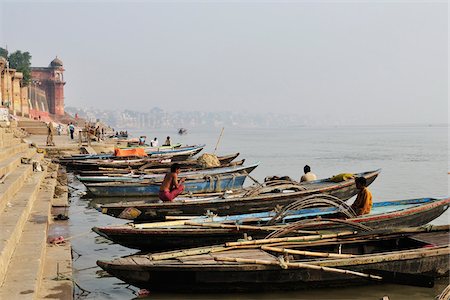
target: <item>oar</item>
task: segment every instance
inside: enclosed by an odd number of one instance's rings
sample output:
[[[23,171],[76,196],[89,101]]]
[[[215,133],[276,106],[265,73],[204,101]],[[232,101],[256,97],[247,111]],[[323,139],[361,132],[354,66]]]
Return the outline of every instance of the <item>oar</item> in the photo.
[[[364,278],[370,280],[408,285],[424,287],[433,287],[434,283],[434,279],[433,277],[417,274],[411,274],[388,271],[380,270],[367,270],[368,273],[358,272],[349,270],[316,265],[305,263],[292,263],[284,261],[252,259],[231,257],[214,257],[215,261],[235,262],[251,264],[272,265],[276,265],[282,268],[292,269],[299,268],[318,270],[328,272],[351,275]]]
[[[282,238],[262,239],[249,241],[237,242],[226,242],[226,246],[232,247],[230,246],[252,245],[256,245],[269,244],[283,242],[293,242],[308,241],[326,239],[337,237],[343,237],[353,235],[357,233],[356,231],[343,231],[345,232],[340,232],[333,234],[324,234],[305,236],[286,237]]]
[[[278,226],[261,226],[243,225],[239,225],[237,224],[231,225],[219,223],[200,223],[187,221],[183,225],[196,226],[214,228],[228,229],[243,230],[265,231],[272,231],[280,229],[280,227]],[[296,233],[307,234],[318,234],[318,232],[311,231],[307,231],[301,230],[303,231],[299,231]]]
[[[285,261],[281,262],[276,260],[271,261],[267,260],[252,259],[229,257],[215,257],[216,262],[217,261],[236,262],[253,264],[274,265],[287,268],[289,269],[300,268],[318,270],[328,272],[346,274],[365,278],[380,281],[383,279],[381,276],[374,275],[343,269],[334,268],[303,263],[290,263]]]
[[[321,257],[340,258],[344,258],[355,257],[355,255],[351,254],[342,254],[336,253],[322,252],[312,251],[296,250],[284,248],[268,246],[262,246],[261,249],[267,251],[277,252],[280,253],[293,254],[306,256]]]

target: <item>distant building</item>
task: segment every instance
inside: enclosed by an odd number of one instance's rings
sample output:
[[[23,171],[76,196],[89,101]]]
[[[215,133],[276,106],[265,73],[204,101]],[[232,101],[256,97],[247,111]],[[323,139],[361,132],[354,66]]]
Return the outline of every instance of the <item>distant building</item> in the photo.
[[[23,74],[21,72],[17,72],[15,69],[9,68],[8,63],[6,59],[0,56],[0,98],[1,102],[0,105],[4,107],[8,107],[10,112],[15,115],[25,116],[29,116],[28,102],[27,100],[28,96],[28,92],[26,88],[21,86],[21,82],[23,78]]]
[[[57,57],[50,63],[49,67],[31,67],[32,75],[32,89],[36,90],[36,94],[41,94],[41,91],[43,91],[47,100],[47,104],[48,108],[50,114],[54,114],[58,116],[62,116],[65,114],[64,109],[64,87],[65,83],[63,75],[64,70],[63,66],[63,62]],[[43,108],[37,108],[39,110]]]

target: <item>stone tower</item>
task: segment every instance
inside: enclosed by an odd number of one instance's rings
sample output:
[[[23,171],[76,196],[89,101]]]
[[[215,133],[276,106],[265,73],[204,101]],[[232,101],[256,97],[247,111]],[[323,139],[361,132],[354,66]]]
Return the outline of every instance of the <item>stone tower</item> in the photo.
[[[64,70],[63,66],[63,62],[57,57],[51,61],[49,67],[32,67],[32,81],[39,82],[40,86],[45,92],[48,104],[49,112],[56,115],[60,116],[64,116],[64,87],[65,83],[63,75]]]

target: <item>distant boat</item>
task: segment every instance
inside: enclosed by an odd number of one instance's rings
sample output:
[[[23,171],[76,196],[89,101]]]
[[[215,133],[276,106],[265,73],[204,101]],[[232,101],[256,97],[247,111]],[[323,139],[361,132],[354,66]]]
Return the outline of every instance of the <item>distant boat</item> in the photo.
[[[180,135],[184,135],[187,134],[187,129],[183,128],[181,128],[178,130],[178,134]]]

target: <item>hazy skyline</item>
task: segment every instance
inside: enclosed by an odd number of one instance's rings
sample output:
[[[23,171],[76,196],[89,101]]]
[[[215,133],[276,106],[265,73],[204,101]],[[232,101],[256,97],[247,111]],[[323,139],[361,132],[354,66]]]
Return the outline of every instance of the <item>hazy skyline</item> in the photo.
[[[448,6],[445,1],[433,2],[322,2],[291,1],[282,3],[249,1],[243,2],[151,2],[102,1],[93,3],[53,2],[2,2],[1,10],[0,46],[8,45],[9,50],[29,51],[33,55],[32,66],[47,66],[56,55],[64,61],[66,85],[65,89],[66,105],[74,106],[147,111],[156,106],[170,111],[183,110],[217,111],[226,110],[240,110],[262,112],[292,113],[339,123],[375,124],[398,123],[448,123]]]

